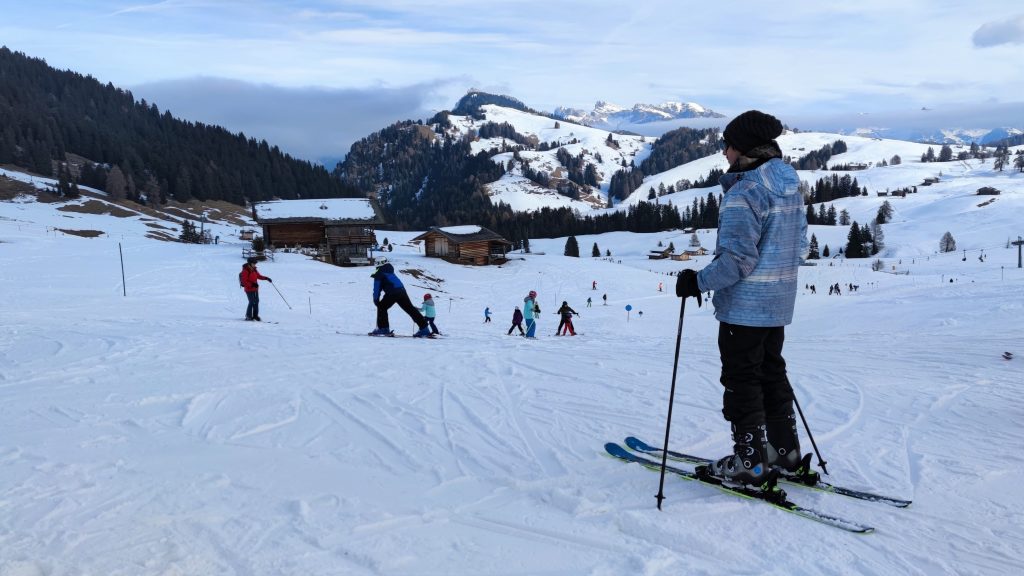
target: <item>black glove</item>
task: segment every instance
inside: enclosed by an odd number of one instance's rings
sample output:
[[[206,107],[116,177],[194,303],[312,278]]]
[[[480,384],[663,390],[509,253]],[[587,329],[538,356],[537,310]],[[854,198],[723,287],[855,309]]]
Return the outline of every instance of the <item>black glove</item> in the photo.
[[[270,277],[266,277],[265,280],[268,282],[272,283],[272,279]]]
[[[697,279],[697,272],[691,269],[685,269],[680,272],[677,278],[676,289],[676,295],[681,298],[696,297],[698,302],[699,308],[702,304],[702,293],[699,287]]]
[[[374,299],[373,301],[374,305],[379,307],[380,303],[379,299]]]

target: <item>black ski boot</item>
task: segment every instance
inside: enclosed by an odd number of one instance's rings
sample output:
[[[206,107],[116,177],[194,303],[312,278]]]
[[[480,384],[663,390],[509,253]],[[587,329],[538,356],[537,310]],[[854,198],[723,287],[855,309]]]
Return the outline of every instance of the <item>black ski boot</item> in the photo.
[[[767,432],[768,450],[767,463],[774,468],[779,468],[784,475],[797,473],[801,466],[802,459],[800,449],[795,415],[791,414],[778,421],[770,421],[766,424]]]
[[[739,427],[733,425],[732,429],[734,444],[733,453],[710,464],[703,468],[702,472],[722,480],[727,483],[742,484],[757,487],[761,487],[772,482],[776,476],[769,467],[766,458],[768,451],[765,424]]]

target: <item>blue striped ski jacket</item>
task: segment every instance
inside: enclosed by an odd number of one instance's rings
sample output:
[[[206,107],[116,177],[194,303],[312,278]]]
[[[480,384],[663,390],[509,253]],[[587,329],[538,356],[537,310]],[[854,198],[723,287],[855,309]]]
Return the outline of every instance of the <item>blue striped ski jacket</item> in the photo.
[[[716,317],[720,322],[755,327],[776,327],[791,324],[798,283],[798,268],[808,252],[806,213],[802,196],[798,190],[799,178],[793,168],[779,158],[774,158],[749,171],[725,174],[720,179],[724,194],[719,214],[718,235],[714,260],[697,274],[698,286],[703,291],[712,290]]]

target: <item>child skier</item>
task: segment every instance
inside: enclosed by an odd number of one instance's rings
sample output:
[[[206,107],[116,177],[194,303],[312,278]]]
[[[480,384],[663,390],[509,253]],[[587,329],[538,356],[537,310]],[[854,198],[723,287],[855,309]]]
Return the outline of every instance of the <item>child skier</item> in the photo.
[[[435,319],[436,315],[435,306],[431,294],[428,293],[423,295],[423,303],[419,310],[423,315],[431,330],[431,333],[435,335],[441,334],[435,324]]]
[[[516,305],[513,315],[512,320],[512,324],[507,333],[507,335],[511,335],[514,329],[518,328],[521,336],[525,336],[525,332],[523,328],[522,324],[524,317],[519,307]]]
[[[378,336],[387,336],[393,334],[389,327],[388,309],[396,303],[406,312],[419,328],[413,337],[426,337],[431,336],[427,321],[411,302],[404,286],[395,273],[393,266],[385,261],[371,276],[374,280],[373,301],[377,309],[377,328],[369,335]]]
[[[569,306],[566,301],[563,301],[561,306],[557,312],[561,317],[559,325],[555,335],[563,335],[567,332],[571,335],[575,336],[576,334],[573,327],[572,318],[573,315],[578,315],[578,313]]]

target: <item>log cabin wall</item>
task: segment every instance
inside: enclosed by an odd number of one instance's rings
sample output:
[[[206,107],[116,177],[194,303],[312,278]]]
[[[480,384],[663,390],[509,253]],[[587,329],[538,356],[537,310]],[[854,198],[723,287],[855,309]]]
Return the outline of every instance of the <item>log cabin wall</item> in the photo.
[[[323,242],[325,237],[323,222],[299,222],[297,223],[264,223],[263,227],[265,240],[268,246],[305,246],[314,247],[318,246]]]

